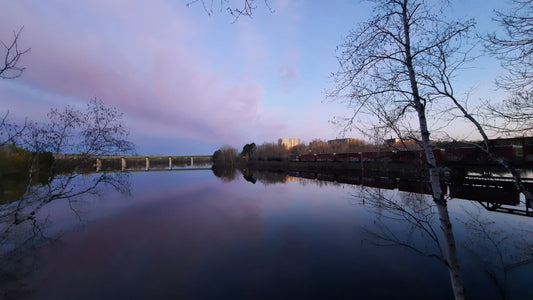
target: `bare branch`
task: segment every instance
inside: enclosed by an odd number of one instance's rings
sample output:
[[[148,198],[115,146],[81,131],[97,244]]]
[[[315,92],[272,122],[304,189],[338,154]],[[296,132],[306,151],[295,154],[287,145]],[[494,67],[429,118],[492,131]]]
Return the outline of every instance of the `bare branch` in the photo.
[[[14,79],[20,77],[26,68],[18,66],[21,57],[28,52],[30,48],[23,50],[19,49],[19,38],[24,27],[22,27],[17,31],[13,32],[14,37],[11,43],[0,42],[5,50],[5,54],[3,56],[3,62],[0,66],[0,79]]]
[[[197,3],[201,4],[205,12],[210,16],[214,14],[214,7],[218,6],[220,11],[226,10],[228,13],[234,17],[234,22],[238,20],[241,16],[252,17],[253,13],[258,7],[257,2],[260,0],[242,0],[242,3],[239,5],[232,3],[234,1],[226,0],[220,0],[218,5],[214,2],[218,2],[215,0],[193,0],[187,2],[186,5],[188,7]],[[263,0],[264,4],[271,13],[275,12],[269,4],[269,0]]]

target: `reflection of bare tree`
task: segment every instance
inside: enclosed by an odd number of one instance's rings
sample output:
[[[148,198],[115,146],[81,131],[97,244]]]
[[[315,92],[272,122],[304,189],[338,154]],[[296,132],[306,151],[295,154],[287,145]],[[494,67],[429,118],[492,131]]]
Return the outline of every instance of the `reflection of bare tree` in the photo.
[[[464,289],[462,279],[460,275],[455,240],[447,208],[445,201],[430,201],[428,196],[420,194],[406,193],[397,198],[396,191],[374,189],[361,186],[359,194],[354,196],[360,199],[361,203],[374,209],[377,214],[376,230],[366,230],[368,234],[376,245],[385,246],[399,246],[408,248],[422,255],[435,258],[445,264],[449,271],[452,288],[456,299],[464,299]],[[437,216],[439,219],[439,223],[443,237],[439,237],[438,230],[435,229]]]
[[[426,256],[435,258],[442,262],[445,262],[440,240],[434,226],[436,214],[434,205],[428,201],[425,195],[410,193],[402,193],[400,199],[397,199],[395,191],[376,189],[361,186],[360,192],[357,196],[364,205],[375,209],[380,222],[376,222],[375,227],[371,230],[367,229],[365,231],[375,245],[384,246],[400,246],[408,248],[418,253]],[[429,242],[421,246],[420,242]],[[397,226],[397,222],[402,226]]]
[[[257,172],[253,172],[253,177],[258,181],[265,185],[280,183],[286,183],[287,181],[288,175],[284,172],[270,172],[266,171],[262,172],[255,171]]]
[[[243,174],[244,179],[255,184],[257,181],[265,185],[280,183],[284,183],[298,181],[301,185],[306,185],[309,183],[320,187],[329,186],[337,186],[342,185],[332,179],[336,176],[333,174],[320,174],[312,173],[305,175],[299,174],[299,172],[291,173],[284,171],[261,170],[247,169],[243,169],[239,171]],[[326,182],[325,177],[329,177],[331,180]],[[323,177],[324,180],[317,179]],[[307,178],[303,176],[309,176]]]
[[[28,170],[20,170],[27,178],[26,190],[21,199],[0,208],[0,242],[4,242],[11,237],[16,228],[21,228],[20,224],[33,223],[32,231],[39,232],[36,215],[41,208],[54,200],[65,199],[71,201],[82,195],[97,192],[97,187],[103,184],[109,185],[122,192],[128,189],[123,179],[125,175],[113,175],[101,174],[97,176],[81,176],[81,169],[97,155],[126,153],[134,151],[134,145],[126,139],[129,133],[122,121],[122,113],[115,108],[106,106],[102,101],[95,99],[87,105],[85,112],[67,106],[64,110],[52,109],[48,114],[49,122],[45,124],[33,124],[15,132],[20,133],[10,140],[32,151],[33,155]],[[38,184],[35,176],[43,172],[39,169],[38,156],[47,152],[58,155],[66,153],[77,153],[76,157],[67,160],[69,168],[59,164],[57,159],[52,161],[48,182]],[[6,116],[1,123],[6,123]]]
[[[284,183],[288,181],[289,176],[284,172],[262,171],[255,170],[249,169],[239,169],[232,167],[224,167],[213,165],[212,170],[215,176],[219,177],[225,182],[229,182],[237,179],[238,172],[240,172],[245,180],[254,184],[258,181],[266,185],[271,184],[280,183]]]
[[[481,262],[485,267],[485,273],[493,282],[498,289],[502,298],[508,297],[509,275],[516,268],[533,263],[533,231],[509,224],[505,225],[513,227],[509,230],[502,230],[500,225],[495,222],[482,217],[479,211],[476,213],[468,213],[468,219],[463,223],[469,233],[468,238],[465,242],[465,248],[473,257]]]
[[[48,221],[39,218],[39,211],[48,204],[54,201],[64,200],[67,201],[72,211],[80,217],[79,212],[76,210],[75,203],[87,196],[99,196],[103,188],[110,187],[125,195],[129,194],[129,187],[128,174],[123,173],[111,174],[85,175],[72,173],[74,174],[62,175],[58,176],[52,179],[45,185],[28,185],[26,192],[19,200],[0,207],[0,254],[12,251],[43,238],[43,228]]]
[[[237,169],[234,167],[227,166],[229,167],[219,166],[213,165],[212,167],[212,171],[215,176],[220,178],[223,182],[230,182],[236,179],[237,173]]]
[[[87,176],[81,172],[84,168],[95,156],[107,154],[118,154],[132,152],[135,146],[127,140],[128,132],[121,120],[122,114],[117,109],[105,106],[102,102],[95,99],[87,105],[87,111],[80,111],[68,106],[62,111],[53,108],[49,114],[49,122],[45,124],[30,123],[17,127],[7,122],[7,115],[3,117],[0,133],[8,133],[9,140],[5,143],[21,145],[32,153],[27,169],[21,169],[20,174],[26,185],[22,198],[0,206],[0,271],[0,277],[5,276],[18,260],[23,258],[25,250],[49,240],[45,232],[51,222],[43,213],[43,208],[61,201],[66,201],[74,213],[81,219],[81,215],[75,204],[88,196],[93,197],[99,195],[103,188],[110,187],[124,194],[130,192],[127,174],[111,174],[101,173]],[[39,156],[49,153],[51,166],[45,171],[40,169]],[[62,161],[52,159],[52,152],[57,156],[67,153],[77,153],[76,156]],[[0,296],[4,290],[3,283],[0,287]]]
[[[129,174],[125,173],[106,174],[102,173],[89,175],[73,173],[54,177],[46,184],[28,185],[26,192],[19,200],[0,206],[0,298],[26,298],[29,292],[21,280],[29,275],[39,262],[29,251],[54,241],[63,233],[54,231],[52,234],[49,229],[54,225],[54,220],[44,213],[46,205],[54,205],[51,203],[67,204],[81,222],[83,212],[79,209],[86,199],[100,196],[104,190],[111,188],[125,195],[130,193]]]

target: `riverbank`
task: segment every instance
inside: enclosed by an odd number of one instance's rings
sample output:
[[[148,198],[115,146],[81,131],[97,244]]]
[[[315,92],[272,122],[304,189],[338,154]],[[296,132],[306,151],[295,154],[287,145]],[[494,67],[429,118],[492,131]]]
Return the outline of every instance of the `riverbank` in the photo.
[[[253,160],[244,163],[241,168],[243,169],[288,172],[306,172],[323,173],[346,174],[360,173],[363,172],[368,175],[375,175],[377,176],[385,174],[389,177],[395,177],[410,178],[420,180],[428,178],[428,171],[427,167],[421,164],[384,162],[304,162],[282,161],[263,161]]]

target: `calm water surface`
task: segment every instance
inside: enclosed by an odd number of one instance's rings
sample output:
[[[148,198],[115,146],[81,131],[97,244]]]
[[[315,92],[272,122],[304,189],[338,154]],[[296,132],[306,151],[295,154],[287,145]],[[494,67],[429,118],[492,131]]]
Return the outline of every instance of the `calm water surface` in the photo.
[[[445,262],[446,251],[437,211],[430,197],[406,192],[288,177],[289,181],[267,184],[259,180],[254,184],[238,176],[234,181],[222,180],[205,171],[128,173],[129,196],[104,186],[98,187],[99,194],[52,201],[38,210],[35,222],[9,233],[3,241],[1,288],[5,298],[56,299],[240,299],[453,299],[453,292],[449,272]],[[533,299],[533,218],[487,211],[478,202],[450,198],[448,205],[466,297],[473,299]],[[9,234],[15,238],[33,234],[30,242],[11,242]]]

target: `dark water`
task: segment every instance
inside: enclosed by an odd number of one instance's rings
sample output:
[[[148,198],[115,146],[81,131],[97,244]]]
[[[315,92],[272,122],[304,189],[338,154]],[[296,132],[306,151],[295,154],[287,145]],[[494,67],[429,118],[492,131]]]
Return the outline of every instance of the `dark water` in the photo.
[[[287,177],[284,183],[266,180],[252,184],[239,175],[232,181],[219,179],[210,170],[132,173],[121,183],[129,186],[129,196],[103,185],[97,187],[98,193],[51,201],[36,210],[36,217],[8,231],[3,223],[1,291],[4,298],[55,299],[312,299],[453,299],[452,286],[446,260],[446,250],[435,203],[426,195],[308,179]],[[462,279],[468,299],[533,299],[533,218],[487,210],[477,202],[451,198],[448,203]],[[75,179],[78,184],[85,183],[97,174]],[[7,211],[17,205],[13,203],[2,208]]]

